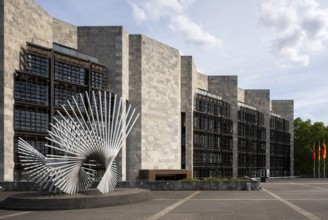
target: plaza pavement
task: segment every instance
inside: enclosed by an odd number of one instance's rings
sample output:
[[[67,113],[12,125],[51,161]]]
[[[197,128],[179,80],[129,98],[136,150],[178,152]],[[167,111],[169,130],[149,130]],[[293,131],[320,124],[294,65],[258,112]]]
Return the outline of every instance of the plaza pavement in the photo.
[[[164,219],[168,220],[175,219],[201,219],[208,220],[212,219],[245,220],[261,220],[270,219],[279,220],[323,219],[328,219],[328,179],[270,179],[267,183],[261,183],[262,190],[257,191],[153,191],[153,200],[145,202],[122,206],[76,210],[54,211],[18,211],[0,210],[0,219],[31,219],[35,220],[70,219],[88,220],[107,219]],[[1,201],[14,192],[8,192],[0,192],[0,199]]]

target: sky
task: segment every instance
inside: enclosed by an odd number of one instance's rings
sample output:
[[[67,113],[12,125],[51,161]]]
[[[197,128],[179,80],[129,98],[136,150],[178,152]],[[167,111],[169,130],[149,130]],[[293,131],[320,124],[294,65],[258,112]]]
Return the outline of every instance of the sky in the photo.
[[[52,16],[78,26],[122,26],[130,34],[142,34],[180,50],[181,55],[192,55],[199,71],[207,75],[238,75],[238,86],[243,89],[270,89],[270,99],[281,99],[294,100],[294,116],[305,120],[309,119],[313,122],[321,121],[328,125],[328,19],[328,0],[182,0],[39,0],[34,0]]]

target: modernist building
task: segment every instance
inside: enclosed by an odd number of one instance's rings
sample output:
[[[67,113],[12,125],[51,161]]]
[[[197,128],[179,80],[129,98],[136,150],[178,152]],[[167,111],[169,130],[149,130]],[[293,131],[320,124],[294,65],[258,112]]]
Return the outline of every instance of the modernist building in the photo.
[[[78,27],[59,20],[50,16],[32,0],[0,0],[1,55],[0,74],[0,181],[26,180],[17,156],[15,144],[18,137],[22,137],[45,154],[47,153],[45,136],[51,122],[64,101],[85,91],[104,90],[115,93],[127,100],[140,112],[140,117],[123,148],[118,161],[120,179],[132,181],[144,178],[153,179],[186,177],[191,174],[195,177],[220,177],[259,176],[262,171],[269,171],[271,176],[293,175],[293,100],[270,100],[270,90],[246,90],[239,88],[237,76],[208,76],[198,72],[192,56],[181,56],[178,50],[143,35],[130,35],[121,27]]]

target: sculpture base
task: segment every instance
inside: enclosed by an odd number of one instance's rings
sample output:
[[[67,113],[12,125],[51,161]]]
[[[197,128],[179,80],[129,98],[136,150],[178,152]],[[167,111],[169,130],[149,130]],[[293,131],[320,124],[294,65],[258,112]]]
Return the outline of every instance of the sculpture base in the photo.
[[[106,194],[102,194],[96,189],[92,189],[84,193],[75,194],[71,195],[62,193],[52,194],[45,192],[39,192],[16,194],[11,196],[6,199],[0,204],[0,208],[4,209],[13,210],[20,210],[24,211],[29,210],[58,210],[81,209],[114,206],[135,203],[143,201],[151,200],[152,198],[151,192],[149,190],[141,189],[128,189],[116,188],[113,192]]]

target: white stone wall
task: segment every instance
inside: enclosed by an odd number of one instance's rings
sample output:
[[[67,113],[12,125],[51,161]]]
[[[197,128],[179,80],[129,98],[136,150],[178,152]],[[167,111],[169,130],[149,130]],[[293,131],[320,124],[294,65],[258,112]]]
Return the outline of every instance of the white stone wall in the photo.
[[[181,66],[180,55],[178,50],[163,44],[147,37],[143,36],[141,38],[142,61],[141,64],[141,112],[142,116],[141,121],[142,127],[141,136],[141,169],[180,169],[181,161],[181,157],[180,153],[181,147],[181,112],[180,108],[181,76]]]
[[[239,88],[238,89],[238,101],[241,102],[245,103],[245,91],[243,89]]]
[[[77,26],[75,26],[66,22],[60,20],[55,18],[53,18],[53,23],[52,27],[53,31],[53,42],[64,45],[71,48],[77,49]]]
[[[202,89],[207,91],[208,89],[208,76],[202,73],[198,72],[197,73],[197,88]]]
[[[179,51],[161,43],[141,35],[129,35],[129,67],[130,71],[129,78],[129,101],[136,109],[140,113],[140,117],[130,135],[127,153],[127,175],[129,180],[133,180],[137,178],[140,169],[180,169],[181,161],[181,96],[181,64]]]
[[[69,24],[53,18],[32,0],[1,0],[0,6],[3,9],[1,13],[1,28],[3,35],[3,51],[1,55],[3,62],[0,85],[3,89],[0,95],[3,99],[0,106],[0,118],[0,181],[9,181],[13,180],[14,162],[14,144],[13,140],[14,134],[13,122],[14,106],[14,74],[16,69],[21,70],[25,68],[21,62],[23,60],[26,42],[31,42],[46,47],[52,47],[52,41],[70,47],[77,48],[76,26]]]

